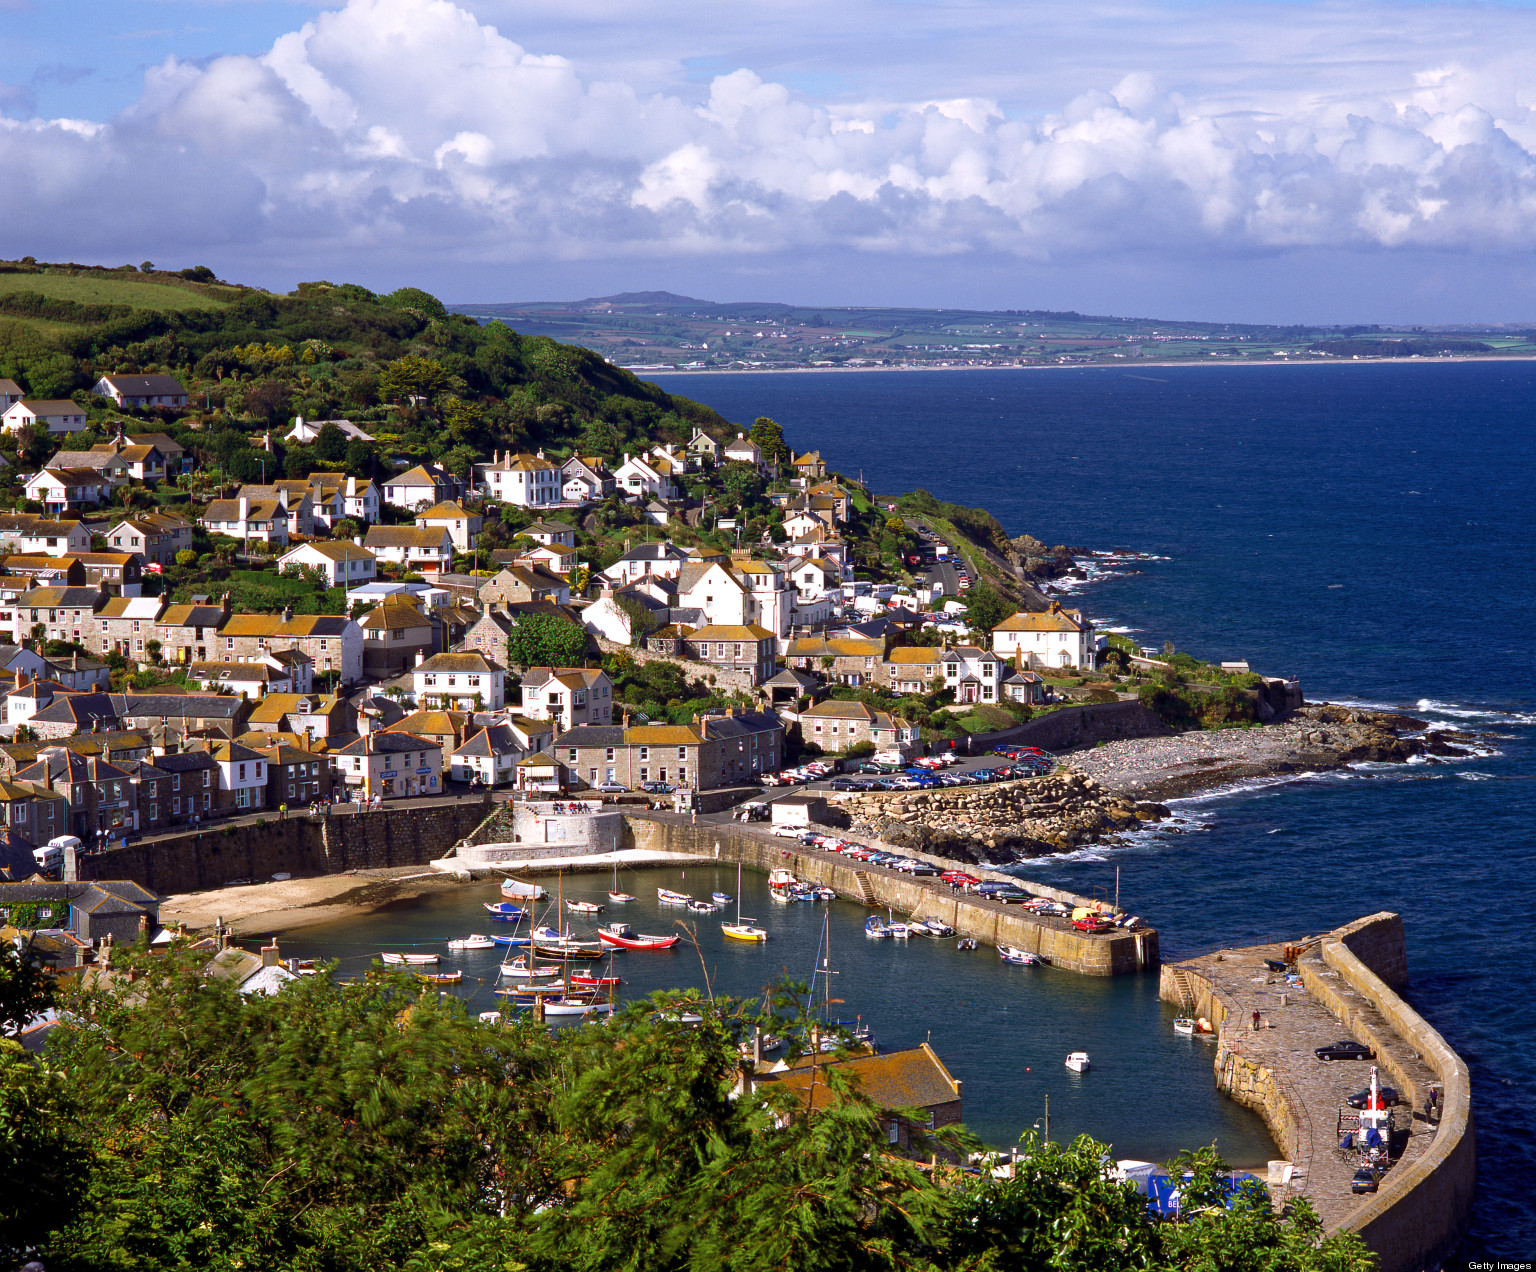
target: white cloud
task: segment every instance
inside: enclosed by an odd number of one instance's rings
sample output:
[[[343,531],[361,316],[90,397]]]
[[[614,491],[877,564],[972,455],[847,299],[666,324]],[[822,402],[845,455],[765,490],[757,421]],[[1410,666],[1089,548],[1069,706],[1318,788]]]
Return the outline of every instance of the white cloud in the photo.
[[[1397,11],[1406,33],[1395,42],[1361,34],[1381,9],[1291,6],[1264,45],[1246,14],[1213,22],[1209,47],[1176,74],[1169,40],[1149,34],[1142,51],[1079,67],[1071,85],[1029,41],[974,34],[979,91],[967,93],[946,57],[903,97],[881,83],[857,100],[819,101],[743,67],[713,76],[701,101],[657,64],[627,80],[556,55],[533,53],[453,0],[352,0],[278,39],[266,56],[224,56],[200,66],[172,59],[149,73],[140,102],[108,123],[0,120],[0,163],[36,175],[8,196],[9,235],[35,253],[131,255],[156,244],[315,256],[344,243],[351,259],[437,253],[462,261],[744,259],[838,250],[881,259],[984,255],[1069,263],[1109,251],[1228,257],[1305,249],[1518,252],[1536,236],[1536,112],[1522,72],[1532,24],[1512,14],[1503,37],[1474,48],[1412,30],[1415,10]],[[1156,9],[1124,9],[1117,39],[1155,30]],[[1425,6],[1424,24],[1437,31],[1444,14]],[[1011,81],[997,62],[1006,53],[1016,63]]]

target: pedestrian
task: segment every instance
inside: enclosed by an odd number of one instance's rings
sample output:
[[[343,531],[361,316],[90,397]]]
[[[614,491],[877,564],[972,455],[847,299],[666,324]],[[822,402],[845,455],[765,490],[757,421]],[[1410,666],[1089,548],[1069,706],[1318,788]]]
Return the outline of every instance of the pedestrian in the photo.
[[[1255,1010],[1252,1014],[1252,1027],[1254,1031],[1259,1030],[1260,1024],[1261,1014],[1259,1010]]]
[[[280,819],[286,820],[288,808],[286,802],[280,803]]]

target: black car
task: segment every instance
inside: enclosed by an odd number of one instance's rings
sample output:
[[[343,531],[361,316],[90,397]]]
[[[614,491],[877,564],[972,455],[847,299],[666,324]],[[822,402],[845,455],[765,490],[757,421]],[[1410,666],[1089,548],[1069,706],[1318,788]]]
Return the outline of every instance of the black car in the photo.
[[[1023,904],[1031,899],[1031,893],[1015,888],[1007,888],[989,893],[990,899],[1006,904]]]
[[[1355,1171],[1351,1180],[1351,1190],[1353,1194],[1375,1193],[1378,1189],[1381,1176],[1380,1168],[1372,1165],[1364,1165]]]
[[[1329,1045],[1315,1049],[1315,1055],[1322,1061],[1347,1060],[1367,1060],[1375,1058],[1375,1053],[1365,1045],[1349,1040],[1342,1040]]]
[[[640,789],[646,793],[660,795],[673,793],[677,788],[669,783],[657,781],[642,783]]]
[[[836,791],[859,791],[865,789],[865,784],[848,778],[836,778],[829,783],[829,789]]]
[[[1382,1086],[1377,1089],[1386,1107],[1402,1106],[1407,1104],[1396,1089],[1389,1086]],[[1368,1088],[1348,1097],[1346,1104],[1353,1109],[1364,1109],[1371,1093]]]

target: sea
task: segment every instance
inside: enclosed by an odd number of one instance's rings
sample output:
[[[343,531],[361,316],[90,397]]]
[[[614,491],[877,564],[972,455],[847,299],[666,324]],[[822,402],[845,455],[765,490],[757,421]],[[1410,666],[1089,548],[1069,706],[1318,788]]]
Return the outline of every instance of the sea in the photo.
[[[990,510],[1009,532],[1077,548],[1087,576],[1066,593],[1104,627],[1214,660],[1246,658],[1261,673],[1298,676],[1307,698],[1388,708],[1475,734],[1475,754],[1450,762],[1380,765],[1259,782],[1173,802],[1173,820],[1113,844],[1030,862],[1019,873],[1083,893],[1112,895],[1157,927],[1166,960],[1255,941],[1314,934],[1383,908],[1403,914],[1412,981],[1405,994],[1472,1066],[1479,1163],[1477,1204],[1462,1258],[1523,1258],[1536,1248],[1532,1090],[1536,1083],[1536,1009],[1526,983],[1527,882],[1536,877],[1536,678],[1529,645],[1536,625],[1534,363],[1419,362],[1351,365],[1067,368],[927,372],[739,373],[657,377],[666,388],[707,403],[744,428],[760,415],[778,420],[795,450],[819,449],[829,466],[891,494],[922,486],[941,499]],[[728,946],[710,918],[697,921],[698,948],[619,956],[625,996],[678,986],[746,996],[785,976],[810,985],[830,1015],[868,1025],[882,1046],[930,1045],[963,1083],[966,1125],[1004,1148],[1050,1115],[1053,1140],[1088,1132],[1124,1157],[1163,1161],[1180,1149],[1214,1142],[1231,1163],[1257,1168],[1277,1153],[1261,1122],[1214,1091],[1210,1042],[1175,1035],[1152,974],[1099,980],[1042,968],[1005,967],[987,950],[963,953],[950,940],[866,941],[859,907],[773,905],[760,876],[744,876],[743,903],[773,934],[765,946]],[[485,928],[485,884],[284,935],[285,953],[333,957],[359,971],[383,948],[440,948],[447,937]],[[655,887],[737,893],[735,870],[701,865],[624,874],[637,928],[670,932],[679,915],[657,907]],[[496,957],[467,956],[464,995],[481,1008],[495,1007]],[[603,901],[608,878],[570,875],[558,883],[566,896]],[[1067,1072],[1063,1057],[1079,1047],[1094,1057],[1088,1075]]]

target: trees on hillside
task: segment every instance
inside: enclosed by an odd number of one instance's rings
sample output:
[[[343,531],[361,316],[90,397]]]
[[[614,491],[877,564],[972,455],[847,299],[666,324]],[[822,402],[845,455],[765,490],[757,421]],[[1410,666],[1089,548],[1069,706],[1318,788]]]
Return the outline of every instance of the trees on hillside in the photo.
[[[528,614],[519,617],[509,636],[507,652],[512,665],[524,668],[532,666],[578,666],[583,664],[587,642],[587,634],[584,629],[567,620],[546,614]]]

